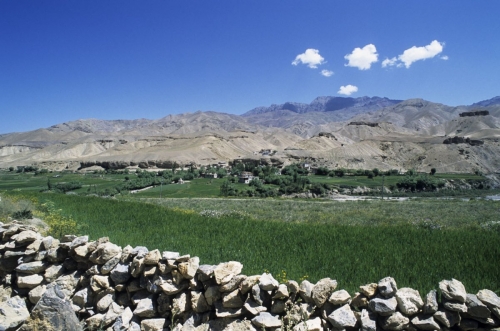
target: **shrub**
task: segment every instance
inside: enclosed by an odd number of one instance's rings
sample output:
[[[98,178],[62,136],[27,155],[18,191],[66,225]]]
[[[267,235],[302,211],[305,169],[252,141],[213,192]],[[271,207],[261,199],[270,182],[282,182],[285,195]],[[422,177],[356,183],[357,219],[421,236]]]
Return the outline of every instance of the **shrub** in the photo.
[[[14,219],[21,220],[29,219],[33,218],[33,214],[31,210],[27,209],[22,209],[24,210],[20,210],[13,213],[12,216]]]
[[[406,175],[396,184],[399,189],[409,190],[413,192],[418,191],[435,191],[439,188],[444,187],[444,182],[434,177],[430,177],[426,175]]]
[[[55,186],[56,189],[64,193],[78,189],[82,187],[82,183],[78,182],[68,182],[66,183],[57,183]]]

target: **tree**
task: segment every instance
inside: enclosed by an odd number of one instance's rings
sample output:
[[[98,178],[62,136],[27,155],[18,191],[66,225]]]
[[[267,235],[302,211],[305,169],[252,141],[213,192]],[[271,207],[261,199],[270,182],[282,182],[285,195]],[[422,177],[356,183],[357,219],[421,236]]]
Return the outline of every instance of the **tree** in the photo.
[[[229,184],[229,182],[226,178],[220,187],[220,195],[227,197],[229,195],[229,191],[231,188],[231,184]]]
[[[329,171],[329,169],[325,167],[319,167],[316,171],[316,175],[328,175]]]
[[[12,172],[14,171],[14,167],[9,167],[9,171]]]
[[[53,190],[52,189],[52,185],[50,181],[50,179],[51,178],[47,177],[47,186],[49,191]]]
[[[436,168],[431,168],[430,173],[431,175],[435,175],[436,172]]]

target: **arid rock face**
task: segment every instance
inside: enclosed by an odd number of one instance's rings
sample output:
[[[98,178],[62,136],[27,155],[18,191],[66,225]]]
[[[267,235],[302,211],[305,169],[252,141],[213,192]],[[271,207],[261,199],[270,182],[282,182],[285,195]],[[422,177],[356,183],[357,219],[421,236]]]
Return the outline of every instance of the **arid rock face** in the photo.
[[[455,279],[440,281],[441,301],[437,301],[436,291],[429,292],[423,300],[418,291],[407,287],[398,289],[395,278],[386,277],[376,283],[360,286],[362,293],[357,293],[352,297],[344,290],[336,290],[337,281],[329,278],[322,279],[314,284],[306,280],[299,284],[290,280],[281,285],[271,274],[248,276],[241,274],[243,265],[235,260],[214,265],[201,265],[199,258],[167,251],[150,250],[143,246],[121,248],[104,238],[89,242],[87,236],[64,236],[60,241],[50,237],[44,237],[29,227],[15,222],[10,224],[0,224],[0,271],[2,275],[0,287],[0,330],[47,331],[94,329],[121,330],[163,330],[174,325],[175,330],[192,330],[205,331],[210,329],[254,331],[284,327],[295,331],[345,329],[377,330],[379,326],[386,330],[438,330],[459,325],[461,329],[489,329],[496,326],[500,317],[500,298],[492,291],[485,289],[475,294],[467,293],[463,284]],[[26,277],[36,277],[36,283],[26,287]],[[49,252],[59,251],[60,258],[50,256]],[[33,238],[28,251],[26,238]]]

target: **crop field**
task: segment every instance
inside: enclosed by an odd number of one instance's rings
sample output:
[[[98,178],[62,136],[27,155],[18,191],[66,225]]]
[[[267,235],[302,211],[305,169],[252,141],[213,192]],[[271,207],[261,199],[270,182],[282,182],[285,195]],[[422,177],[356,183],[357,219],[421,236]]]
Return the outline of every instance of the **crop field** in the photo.
[[[153,188],[135,193],[133,197],[161,197],[177,197],[181,198],[202,197],[218,197],[220,194],[220,186],[223,180],[219,179],[209,179],[201,178],[185,182],[182,184],[172,184],[157,186]]]
[[[279,278],[285,270],[288,279],[299,280],[306,278],[313,282],[325,277],[335,278],[341,287],[352,293],[362,284],[376,281],[388,275],[395,277],[399,286],[408,286],[419,289],[423,293],[435,288],[440,280],[454,278],[462,280],[470,293],[486,287],[500,292],[500,263],[500,229],[498,224],[500,207],[496,201],[450,201],[426,200],[399,202],[377,201],[312,203],[297,200],[173,199],[162,199],[162,205],[131,200],[109,199],[71,195],[20,192],[12,194],[35,200],[40,204],[49,201],[77,223],[76,233],[89,235],[93,239],[106,236],[119,245],[139,245],[199,256],[203,264],[216,264],[234,259],[243,263],[245,275],[260,274],[266,269]],[[298,215],[295,220],[278,217],[290,208],[289,215]]]
[[[219,214],[236,213],[259,220],[272,220],[296,223],[369,226],[404,225],[410,224],[418,227],[439,229],[450,228],[461,229],[471,227],[486,227],[500,220],[500,205],[497,201],[479,200],[463,201],[459,199],[417,199],[409,201],[377,200],[345,201],[346,202],[297,199],[233,199],[179,198],[161,199],[140,199],[145,202],[161,205],[170,208],[178,208],[198,213],[214,213]]]

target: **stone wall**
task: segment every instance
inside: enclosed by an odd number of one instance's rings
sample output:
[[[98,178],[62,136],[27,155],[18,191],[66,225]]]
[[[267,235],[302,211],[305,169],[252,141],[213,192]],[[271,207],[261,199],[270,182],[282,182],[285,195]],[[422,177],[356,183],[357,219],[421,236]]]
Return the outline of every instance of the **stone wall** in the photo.
[[[375,283],[360,286],[358,292],[351,295],[330,278],[321,279],[317,283],[289,281],[281,285],[269,274],[249,276],[241,275],[242,264],[234,261],[211,265],[200,264],[199,258],[168,251],[149,250],[145,247],[120,247],[103,238],[91,242],[87,237],[64,236],[61,240],[43,236],[34,228],[14,222],[9,224],[0,224],[0,330],[145,330],[199,331],[220,330],[273,331],[277,330],[310,331],[333,330],[500,330],[500,299],[494,292],[484,289],[475,294],[468,293],[460,281],[453,279],[440,282],[437,291],[431,291],[422,297],[419,292],[410,288],[398,288],[395,279],[387,277]]]

